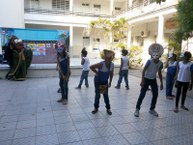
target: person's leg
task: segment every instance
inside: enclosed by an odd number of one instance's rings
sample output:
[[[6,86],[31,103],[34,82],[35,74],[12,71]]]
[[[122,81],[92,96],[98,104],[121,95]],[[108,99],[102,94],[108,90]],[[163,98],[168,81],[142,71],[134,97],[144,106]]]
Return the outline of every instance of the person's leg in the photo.
[[[89,87],[88,78],[89,71],[85,71],[84,77],[85,79],[85,86],[88,88]]]
[[[62,95],[61,99],[60,99],[56,102],[63,102],[64,98],[65,100],[64,93],[64,83],[63,85],[64,81],[61,74],[59,74],[59,84],[61,92],[61,97]]]
[[[177,84],[178,82],[176,94],[176,99],[174,112],[176,112],[177,114],[178,110],[178,106],[181,93],[182,86],[182,82],[179,82],[178,80]]]
[[[128,76],[128,70],[124,70],[124,79],[126,87],[125,85],[125,87],[128,89],[129,89]]]
[[[154,110],[157,102],[158,92],[158,87],[156,79],[153,80],[152,79],[150,84],[152,91],[152,96],[153,94],[152,98],[150,110]]]
[[[110,109],[110,103],[108,93],[108,88],[106,94],[103,94],[105,104],[106,104],[107,113],[110,115],[112,115],[112,113]]]
[[[170,96],[170,88],[169,90],[170,84],[170,76],[167,72],[166,77],[166,97]]]
[[[146,92],[148,88],[149,84],[149,80],[145,78],[144,79],[144,85],[145,86],[141,87],[140,96],[139,94],[138,100],[136,105],[136,109],[140,110],[140,107],[144,98],[146,94]]]
[[[188,108],[184,106],[185,101],[187,92],[188,91],[189,83],[183,83],[182,92],[182,96],[181,105],[182,109],[187,110],[188,112],[189,109]]]
[[[85,73],[84,75],[84,71],[82,71],[79,84],[77,88],[81,88],[82,83],[83,83]]]
[[[119,78],[116,86],[114,87],[116,88],[120,88],[121,83],[123,78],[123,72],[121,71],[119,75]]]
[[[99,82],[94,82],[95,90],[95,95],[94,106],[94,110],[92,112],[93,114],[97,113],[99,107],[100,93],[99,86]]]
[[[63,104],[66,105],[68,101],[68,81],[63,81],[64,91],[64,99]]]

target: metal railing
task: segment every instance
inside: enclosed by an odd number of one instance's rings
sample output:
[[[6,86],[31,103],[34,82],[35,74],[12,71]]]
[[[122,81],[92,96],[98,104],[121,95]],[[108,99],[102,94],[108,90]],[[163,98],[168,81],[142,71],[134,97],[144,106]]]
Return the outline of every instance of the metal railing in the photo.
[[[51,9],[47,9],[31,8],[25,8],[24,10],[25,14],[37,14],[52,15],[70,15],[81,16],[96,17],[110,18],[113,16],[111,15],[99,13],[87,12],[81,12],[75,11],[63,10]]]

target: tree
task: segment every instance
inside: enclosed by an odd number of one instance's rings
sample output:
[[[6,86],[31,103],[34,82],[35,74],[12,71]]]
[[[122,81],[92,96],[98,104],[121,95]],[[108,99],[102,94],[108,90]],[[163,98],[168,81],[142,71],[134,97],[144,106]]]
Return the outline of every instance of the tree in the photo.
[[[189,38],[193,37],[193,32],[192,34],[193,28],[193,1],[191,0],[183,0],[179,2],[177,6],[177,22],[178,26],[176,31],[175,34],[176,41],[181,42],[183,40],[187,40]]]
[[[104,39],[106,43],[106,47],[112,47],[122,46],[126,46],[126,41],[125,41],[127,37],[128,27],[128,23],[126,19],[125,18],[121,18],[117,20],[112,21],[108,19],[99,18],[99,19],[90,22],[90,33],[91,31],[94,35],[95,36],[100,35],[98,36],[103,36]],[[120,43],[116,46],[114,46],[113,41],[114,43],[114,39],[117,39],[119,42]]]

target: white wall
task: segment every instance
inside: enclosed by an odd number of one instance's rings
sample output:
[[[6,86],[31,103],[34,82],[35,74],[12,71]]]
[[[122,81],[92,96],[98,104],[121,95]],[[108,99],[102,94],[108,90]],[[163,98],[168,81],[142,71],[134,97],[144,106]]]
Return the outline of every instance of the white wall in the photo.
[[[20,28],[24,28],[24,1],[22,0],[1,0],[0,8],[0,12],[1,16],[0,17],[0,27],[7,27]]]

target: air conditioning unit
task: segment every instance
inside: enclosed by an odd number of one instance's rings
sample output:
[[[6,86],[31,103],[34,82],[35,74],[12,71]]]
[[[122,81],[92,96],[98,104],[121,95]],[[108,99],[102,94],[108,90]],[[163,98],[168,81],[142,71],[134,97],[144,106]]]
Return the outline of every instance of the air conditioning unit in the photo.
[[[147,30],[143,30],[139,33],[141,33],[140,36],[143,37],[147,37],[148,35],[148,31]]]

